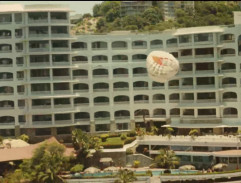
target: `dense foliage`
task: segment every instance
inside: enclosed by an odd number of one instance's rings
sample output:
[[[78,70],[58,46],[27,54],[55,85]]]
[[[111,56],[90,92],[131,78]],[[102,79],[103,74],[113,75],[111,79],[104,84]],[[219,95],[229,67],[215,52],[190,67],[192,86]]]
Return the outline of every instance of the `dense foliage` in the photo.
[[[129,30],[148,31],[155,30],[162,31],[168,29],[186,27],[206,26],[211,25],[224,25],[233,24],[233,11],[240,11],[240,7],[236,3],[221,1],[195,1],[195,8],[193,9],[190,8],[185,10],[181,9],[175,9],[176,20],[163,21],[163,16],[162,9],[155,3],[149,8],[142,13],[136,15],[132,15],[121,17],[120,1],[104,1],[100,4],[96,4],[93,8],[93,17],[101,17],[97,23],[96,28],[96,32],[107,32],[117,30]]]
[[[175,168],[178,164],[179,165],[180,160],[179,159],[175,154],[174,151],[165,149],[161,149],[160,152],[160,154],[156,156],[154,161],[157,166],[157,167],[162,168],[171,169]]]

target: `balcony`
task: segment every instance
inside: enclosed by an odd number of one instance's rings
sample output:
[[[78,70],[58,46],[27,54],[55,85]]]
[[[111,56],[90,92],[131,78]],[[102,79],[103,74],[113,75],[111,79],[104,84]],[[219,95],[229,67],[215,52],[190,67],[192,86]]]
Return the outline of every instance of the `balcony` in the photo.
[[[52,121],[33,121],[32,124],[34,125],[43,126],[47,125],[48,126],[52,125]]]
[[[47,52],[50,50],[48,49],[50,48],[46,47],[39,48],[41,47],[37,48],[29,48],[29,51],[32,52]]]
[[[165,103],[165,100],[153,100],[153,103]]]
[[[71,51],[69,47],[54,47],[53,46],[52,51],[56,52],[54,51],[59,52],[61,52],[64,51],[62,52],[67,51],[65,52]]]
[[[40,80],[38,81],[46,80],[50,80],[50,77],[48,76],[44,76],[42,77],[31,77],[30,80],[33,81],[37,81]]]
[[[12,22],[12,15],[10,14],[1,14],[0,17],[0,24],[11,24]]]
[[[31,91],[31,95],[50,95],[51,93],[50,89],[49,91]]]
[[[71,90],[66,90],[68,89],[64,90],[54,90],[54,94],[58,95],[59,94],[69,94],[70,95],[71,94]]]
[[[32,105],[32,109],[50,109],[51,107],[51,105]]]

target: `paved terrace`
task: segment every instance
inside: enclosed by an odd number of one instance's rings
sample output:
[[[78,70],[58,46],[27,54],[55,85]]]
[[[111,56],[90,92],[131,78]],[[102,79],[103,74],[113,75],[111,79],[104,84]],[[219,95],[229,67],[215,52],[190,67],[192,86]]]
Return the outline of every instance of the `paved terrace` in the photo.
[[[146,136],[142,139],[138,137],[137,140],[136,140],[131,143],[126,145],[125,144],[123,148],[111,149],[104,149],[103,152],[121,152],[125,151],[130,147],[132,147],[136,145],[162,145],[183,146],[203,146],[224,147],[241,147],[240,139],[235,136],[229,135],[231,136],[215,135],[207,135],[205,136],[201,136],[195,137],[194,141],[190,136],[173,136],[169,139],[168,137],[164,136]]]

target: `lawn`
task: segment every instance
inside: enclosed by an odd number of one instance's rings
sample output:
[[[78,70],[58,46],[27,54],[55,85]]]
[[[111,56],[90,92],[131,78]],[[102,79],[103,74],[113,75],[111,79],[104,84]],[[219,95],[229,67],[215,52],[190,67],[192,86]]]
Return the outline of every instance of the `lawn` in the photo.
[[[103,146],[105,148],[122,148],[124,144],[130,143],[135,140],[135,137],[128,137],[124,140],[120,140],[122,139],[119,137],[110,137],[108,138],[107,138],[105,142],[101,142],[101,146]]]

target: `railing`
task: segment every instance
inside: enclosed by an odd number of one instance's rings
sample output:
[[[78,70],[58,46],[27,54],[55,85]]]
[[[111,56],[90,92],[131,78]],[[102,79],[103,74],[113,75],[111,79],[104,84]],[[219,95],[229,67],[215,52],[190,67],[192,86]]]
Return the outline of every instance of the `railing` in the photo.
[[[70,108],[71,106],[71,104],[58,104],[53,106],[55,107],[53,108]]]
[[[94,105],[109,105],[109,102],[95,102]]]
[[[81,64],[88,63],[88,61],[83,61],[79,60],[77,61],[72,61],[73,64]]]
[[[33,91],[32,90],[31,95],[46,95],[47,93],[47,95],[52,93],[50,92],[52,91]]]
[[[100,78],[98,77],[104,78],[109,76],[107,75],[93,75],[94,78]]]
[[[145,59],[132,59],[133,62],[145,62],[147,60]]]
[[[147,49],[147,45],[142,45],[144,46],[132,46],[132,49]]]
[[[0,39],[11,39],[11,36],[0,36]]]
[[[13,95],[15,93],[0,93],[0,95]]]
[[[69,90],[54,90],[54,94],[71,94],[71,91]]]
[[[55,120],[55,124],[71,124],[73,122],[70,120]]]
[[[148,90],[148,87],[135,87],[132,89],[137,90]]]
[[[166,115],[153,115],[153,117],[162,118],[166,118]]]
[[[165,100],[153,100],[153,103],[165,103]]]
[[[88,75],[82,75],[78,76],[73,76],[73,79],[83,79],[88,78]]]
[[[167,44],[167,47],[177,47],[178,46],[177,43],[171,43]]]
[[[36,38],[43,37],[49,37],[49,34],[29,34],[29,38],[31,38],[35,37],[33,38],[38,37]]]
[[[211,118],[209,119],[213,118],[216,118],[216,115],[198,115],[197,118],[204,118],[206,119]]]
[[[151,50],[152,49],[159,48],[163,48],[163,45],[161,44],[157,44],[159,45],[150,45]]]
[[[215,85],[196,85],[197,88],[215,88]]]
[[[10,22],[4,21],[6,22],[0,21],[0,24],[12,24],[11,20]]]
[[[61,61],[57,62],[53,62],[53,65],[56,66],[63,66],[70,65],[70,62],[66,61]]]
[[[0,53],[11,53],[13,51],[11,50],[0,50]]]
[[[50,64],[50,62],[30,62],[30,66],[49,66]]]
[[[48,76],[45,76],[41,77],[31,77],[30,80],[49,80],[51,78]]]
[[[127,101],[114,101],[114,104],[119,104],[117,105],[125,104],[129,104],[131,102]]]
[[[179,103],[180,101],[181,100],[173,99],[168,101],[170,102],[168,103]]]
[[[234,84],[224,84],[221,86],[226,87],[236,87],[238,85]]]
[[[228,99],[223,99],[223,102],[237,102],[237,98],[226,98]]]
[[[94,92],[98,92],[109,91],[109,88],[101,88],[97,89],[93,89]]]
[[[13,81],[13,78],[0,78],[0,81]]]
[[[140,73],[136,74],[133,74],[134,77],[140,77],[147,76],[147,73]]]
[[[224,113],[223,118],[237,118],[239,116],[236,114],[225,114]]]
[[[12,64],[0,64],[0,67],[12,67],[14,65]]]
[[[100,50],[107,50],[107,47],[101,47],[99,48],[93,48],[91,49],[97,51]]]
[[[49,50],[49,48],[29,48],[29,51],[32,52],[48,52]]]
[[[112,50],[124,50],[128,49],[128,47],[112,47]]]
[[[81,47],[77,48],[72,48],[73,51],[83,50],[87,50],[87,47]]]
[[[116,120],[121,119],[130,119],[130,116],[115,116],[115,119],[118,119]]]
[[[88,103],[75,103],[74,106],[77,107],[83,105],[84,106],[88,106],[90,104]]]
[[[233,54],[221,54],[221,57],[224,57],[235,56],[235,53],[231,53]]]
[[[208,45],[213,44],[213,41],[197,41],[193,43],[196,45]]]
[[[137,100],[135,101],[133,102],[135,103],[149,103],[149,100]]]
[[[50,37],[59,37],[57,38],[62,37],[69,37],[71,36],[67,33],[55,33],[50,35],[52,36]]]
[[[202,74],[211,73],[215,73],[215,71],[213,70],[197,70],[196,69],[195,74]]]
[[[182,100],[178,102],[182,103],[194,103],[194,102],[193,98],[192,100]]]
[[[0,122],[0,126],[4,126],[7,125],[5,126],[10,125],[15,125],[15,122]]]
[[[231,40],[221,40],[220,43],[234,43],[236,41],[233,39]]]
[[[68,19],[51,19],[51,23],[69,23]]]
[[[106,120],[110,120],[110,117],[95,117],[96,122],[98,119],[98,121],[101,120],[99,121]]]
[[[84,93],[82,92],[86,93],[84,92],[89,92],[89,90],[87,89],[74,89],[75,94],[77,92]]]
[[[51,105],[35,105],[31,107],[33,108],[31,109],[47,109],[51,108]]]
[[[5,110],[14,109],[14,106],[0,106],[0,110]]]
[[[128,62],[128,60],[112,60],[112,62]]]
[[[52,125],[52,121],[33,121],[32,124],[35,125]]]
[[[115,74],[112,76],[117,77],[128,77],[130,75],[126,74]]]
[[[90,121],[90,118],[81,118],[79,119],[75,119],[74,121],[75,123],[82,122]]]
[[[165,89],[165,87],[163,86],[156,86],[151,88],[154,90],[163,89]]]
[[[107,63],[109,61],[107,60],[92,60],[92,63]]]
[[[236,71],[236,69],[228,69],[224,70],[221,70],[222,73],[235,73]]]
[[[66,47],[61,47],[57,48],[52,48],[52,51],[70,51],[70,48]]]
[[[178,89],[179,88],[179,84],[178,86],[168,86],[169,89]]]
[[[33,19],[29,18],[28,21],[29,24],[34,23],[32,24],[43,23],[48,23],[48,19]]]
[[[215,103],[216,101],[216,99],[199,99],[198,98],[197,103]]]
[[[69,76],[53,76],[53,80],[67,80],[72,78]]]
[[[185,43],[179,43],[179,47],[192,46],[192,42],[187,42]]]
[[[112,90],[117,91],[128,91],[130,89],[128,88],[115,88]]]
[[[212,54],[207,54],[203,55],[195,55],[195,58],[213,58],[215,56]]]

